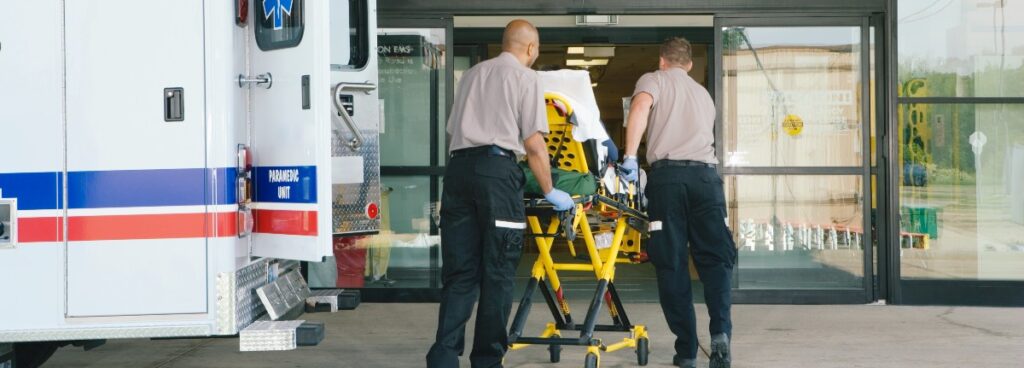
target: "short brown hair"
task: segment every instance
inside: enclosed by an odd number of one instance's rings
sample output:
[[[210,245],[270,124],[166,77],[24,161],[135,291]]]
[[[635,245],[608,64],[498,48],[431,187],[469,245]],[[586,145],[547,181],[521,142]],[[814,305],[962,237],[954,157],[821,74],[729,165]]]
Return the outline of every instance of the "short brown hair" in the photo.
[[[665,59],[665,61],[672,64],[685,65],[692,61],[692,48],[689,41],[682,37],[671,37],[664,41],[660,48],[660,56]]]

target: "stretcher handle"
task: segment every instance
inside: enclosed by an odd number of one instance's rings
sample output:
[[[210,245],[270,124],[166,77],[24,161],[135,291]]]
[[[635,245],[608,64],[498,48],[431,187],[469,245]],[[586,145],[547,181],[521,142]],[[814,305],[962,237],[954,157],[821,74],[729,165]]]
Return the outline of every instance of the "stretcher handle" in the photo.
[[[632,182],[624,179],[626,172],[621,166],[621,165],[616,163],[614,166],[617,177],[620,183],[628,185],[633,183],[635,188],[639,188],[639,171],[637,174],[637,180],[633,181]]]
[[[595,197],[592,195],[579,195],[572,197],[574,204],[579,204],[589,202]],[[526,199],[526,204],[532,207],[544,204],[549,204],[551,203],[542,198],[534,198],[530,199]],[[560,213],[569,211],[554,211]]]
[[[643,211],[643,206],[644,194],[640,188],[639,171],[638,167],[637,179],[633,181],[624,180],[625,172],[617,162],[614,166],[618,181],[622,185],[628,187],[632,184],[633,191],[630,193],[635,201],[637,208]]]

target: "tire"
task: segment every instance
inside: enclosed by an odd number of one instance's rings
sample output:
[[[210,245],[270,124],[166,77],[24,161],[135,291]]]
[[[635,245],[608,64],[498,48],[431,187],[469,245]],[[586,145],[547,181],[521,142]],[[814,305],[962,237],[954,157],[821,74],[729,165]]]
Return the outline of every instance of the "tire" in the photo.
[[[588,353],[585,358],[585,361],[584,368],[598,368],[598,356],[592,353]]]
[[[548,346],[549,354],[549,359],[551,363],[560,363],[560,354],[562,350],[562,345],[552,344]],[[560,335],[554,335],[550,338],[560,338]]]
[[[33,343],[18,343],[14,344],[14,358],[15,366],[19,368],[36,368],[41,366],[53,355],[60,345],[56,342],[35,342]]]
[[[649,338],[644,337],[637,340],[637,345],[636,349],[637,359],[638,365],[642,366],[646,366],[648,363],[649,353]]]

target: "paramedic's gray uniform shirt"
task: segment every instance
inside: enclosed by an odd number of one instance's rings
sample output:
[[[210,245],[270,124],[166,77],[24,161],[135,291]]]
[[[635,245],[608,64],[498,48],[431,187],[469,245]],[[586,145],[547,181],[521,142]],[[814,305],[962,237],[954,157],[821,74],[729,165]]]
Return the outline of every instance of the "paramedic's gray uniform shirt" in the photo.
[[[447,125],[447,131],[451,136],[450,151],[481,146],[494,145],[513,151],[520,156],[525,154],[523,141],[537,132],[548,134],[548,125],[546,119],[546,111],[540,79],[537,72],[524,66],[510,53],[504,52],[497,57],[484,61],[466,71],[462,77]]]
[[[654,101],[648,124],[647,135],[647,162],[652,163],[663,159],[696,161],[717,164],[714,148],[714,126],[716,111],[713,101],[706,89],[694,80],[682,68],[672,68],[666,71],[658,71],[647,73],[638,80],[633,96],[643,92],[649,93]]]

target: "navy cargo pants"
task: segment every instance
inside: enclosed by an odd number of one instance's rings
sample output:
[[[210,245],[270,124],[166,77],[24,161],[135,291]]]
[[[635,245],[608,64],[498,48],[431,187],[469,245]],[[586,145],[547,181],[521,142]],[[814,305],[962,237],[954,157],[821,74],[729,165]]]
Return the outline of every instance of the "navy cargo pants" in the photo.
[[[651,262],[655,266],[661,306],[671,331],[676,335],[675,350],[680,358],[696,358],[697,348],[696,322],[687,256],[691,254],[703,285],[705,298],[710,317],[710,332],[712,336],[723,332],[731,336],[730,295],[732,269],[737,256],[734,242],[725,221],[726,210],[721,178],[714,167],[705,165],[680,166],[660,165],[656,161],[653,172],[649,174],[645,192],[649,202],[648,214],[651,220],[648,252]]]
[[[443,285],[436,339],[427,356],[427,367],[459,367],[458,357],[463,354],[465,326],[472,313],[473,305],[478,302],[473,347],[470,357],[472,367],[501,367],[503,357],[507,349],[507,324],[511,310],[515,271],[522,253],[525,212],[523,201],[524,174],[512,158],[488,154],[483,150],[481,154],[458,156],[453,154],[444,177],[440,222],[442,243],[442,277]]]

